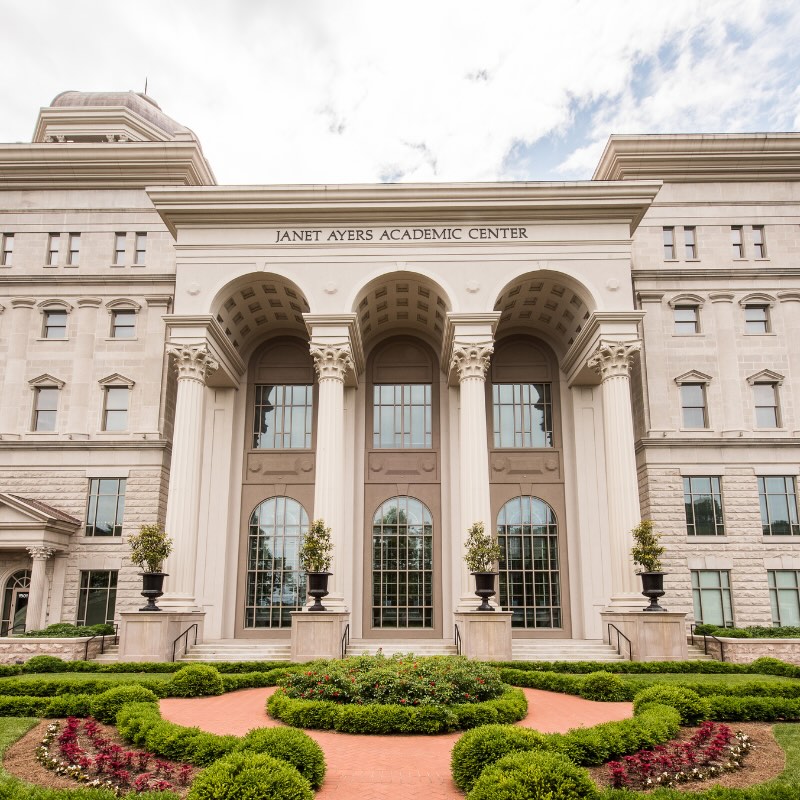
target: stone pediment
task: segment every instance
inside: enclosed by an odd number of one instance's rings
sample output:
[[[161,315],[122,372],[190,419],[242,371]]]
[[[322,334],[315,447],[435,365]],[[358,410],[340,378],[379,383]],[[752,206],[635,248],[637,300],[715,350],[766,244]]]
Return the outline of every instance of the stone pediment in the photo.
[[[57,551],[68,549],[70,538],[82,525],[80,520],[62,511],[37,500],[6,493],[0,493],[0,550],[17,550],[33,547],[47,547]]]
[[[696,383],[700,383],[707,384],[712,380],[712,376],[696,370],[692,370],[674,378],[675,384]]]

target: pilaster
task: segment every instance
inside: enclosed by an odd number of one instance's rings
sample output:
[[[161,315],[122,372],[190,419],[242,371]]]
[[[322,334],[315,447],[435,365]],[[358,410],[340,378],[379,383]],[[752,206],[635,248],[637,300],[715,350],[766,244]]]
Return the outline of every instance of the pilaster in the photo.
[[[38,546],[26,548],[32,560],[29,601],[27,608],[25,630],[38,630],[44,627],[48,590],[46,571],[47,560],[53,555],[54,551],[50,548]]]

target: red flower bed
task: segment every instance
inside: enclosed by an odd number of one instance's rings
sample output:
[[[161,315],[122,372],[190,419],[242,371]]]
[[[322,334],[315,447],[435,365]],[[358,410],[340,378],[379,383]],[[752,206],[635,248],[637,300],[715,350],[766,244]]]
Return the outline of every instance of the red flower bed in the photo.
[[[735,734],[728,725],[705,721],[688,741],[675,741],[627,756],[621,760],[607,763],[613,788],[646,789],[661,786],[669,787],[689,781],[697,781],[716,776],[723,772],[741,768],[744,757],[751,747],[749,736],[739,732]]]

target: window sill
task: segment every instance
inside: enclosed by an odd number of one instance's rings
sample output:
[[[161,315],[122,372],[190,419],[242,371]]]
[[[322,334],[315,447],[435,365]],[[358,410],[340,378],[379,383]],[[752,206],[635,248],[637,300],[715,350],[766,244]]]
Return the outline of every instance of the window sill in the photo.
[[[761,332],[755,333],[757,332],[748,332],[746,331],[742,334],[745,336],[777,336],[776,332],[772,331]]]
[[[695,338],[702,339],[706,337],[706,334],[701,332],[697,332],[695,333],[673,333],[671,334],[673,338]]]
[[[115,337],[111,336],[109,337],[105,337],[105,341],[110,342],[135,342],[139,341],[139,337],[132,337],[128,338],[120,337]]]
[[[69,338],[57,338],[41,337],[37,337],[35,341],[40,342],[66,342],[70,341]]]
[[[800,534],[762,534],[763,543],[771,543],[773,542],[778,544],[795,543],[800,544]]]
[[[687,534],[687,542],[694,542],[700,544],[711,544],[719,542],[721,540],[725,541],[727,538],[726,534],[709,535],[707,534],[700,535],[692,534]]]

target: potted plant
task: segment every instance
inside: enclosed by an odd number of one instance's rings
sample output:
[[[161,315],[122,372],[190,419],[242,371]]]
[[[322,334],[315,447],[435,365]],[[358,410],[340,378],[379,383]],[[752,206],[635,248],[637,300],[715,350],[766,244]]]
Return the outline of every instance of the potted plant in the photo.
[[[468,530],[468,535],[466,545],[466,553],[464,559],[471,573],[475,576],[476,586],[475,594],[481,598],[482,602],[477,611],[495,611],[489,604],[487,600],[495,594],[495,578],[497,573],[494,569],[494,565],[503,553],[497,540],[486,533],[482,522],[475,522]]]
[[[658,599],[665,594],[663,586],[664,573],[662,569],[661,557],[665,548],[659,543],[661,535],[653,530],[653,522],[649,520],[642,520],[631,532],[634,542],[631,553],[634,564],[643,568],[639,571],[642,580],[643,594],[650,599],[650,605],[643,610],[653,612],[666,611],[658,603]]]
[[[172,552],[173,543],[160,524],[153,525],[142,525],[138,534],[131,537],[129,541],[132,561],[142,569],[143,587],[141,594],[146,597],[148,602],[146,606],[139,609],[141,611],[160,611],[155,602],[157,598],[163,595],[163,583],[167,574],[161,571],[163,562]]]
[[[326,611],[320,599],[328,595],[328,578],[332,574],[329,570],[331,565],[333,544],[331,540],[331,529],[326,527],[324,519],[316,519],[304,535],[300,551],[300,559],[301,565],[308,577],[308,595],[315,599],[315,603],[309,607],[309,611]]]

